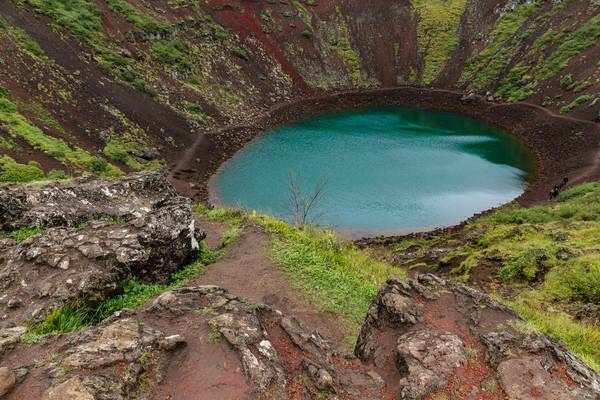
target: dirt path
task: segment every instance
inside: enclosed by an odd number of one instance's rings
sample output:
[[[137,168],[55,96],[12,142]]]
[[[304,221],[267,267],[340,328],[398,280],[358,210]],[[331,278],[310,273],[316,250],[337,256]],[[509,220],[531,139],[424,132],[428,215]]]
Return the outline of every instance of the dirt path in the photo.
[[[280,310],[286,314],[295,316],[304,322],[309,328],[319,331],[325,338],[339,343],[343,343],[345,336],[343,329],[343,322],[340,317],[329,313],[319,312],[316,306],[307,301],[292,285],[285,273],[269,259],[269,248],[270,240],[268,234],[253,226],[244,228],[240,237],[226,249],[226,255],[215,263],[208,266],[202,274],[189,283],[189,286],[200,285],[215,285],[225,288],[231,293],[257,303],[263,303]],[[213,224],[210,230],[214,232],[218,231]],[[207,228],[208,233],[207,240],[211,237],[210,232]],[[212,242],[206,244],[211,248]]]

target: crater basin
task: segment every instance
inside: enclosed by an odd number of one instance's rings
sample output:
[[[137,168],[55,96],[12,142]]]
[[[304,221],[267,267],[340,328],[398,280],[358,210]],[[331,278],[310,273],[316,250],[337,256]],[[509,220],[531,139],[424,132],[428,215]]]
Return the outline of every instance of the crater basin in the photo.
[[[409,108],[369,108],[321,115],[282,127],[257,138],[222,166],[211,182],[211,199],[218,205],[247,208],[291,220],[293,215],[290,203],[289,180],[293,176],[304,195],[310,195],[317,183],[326,181],[323,195],[313,214],[321,214],[317,224],[330,226],[352,237],[405,233],[455,224],[477,213],[510,201],[522,193],[533,170],[532,158],[527,148],[518,139],[494,126],[458,114]]]

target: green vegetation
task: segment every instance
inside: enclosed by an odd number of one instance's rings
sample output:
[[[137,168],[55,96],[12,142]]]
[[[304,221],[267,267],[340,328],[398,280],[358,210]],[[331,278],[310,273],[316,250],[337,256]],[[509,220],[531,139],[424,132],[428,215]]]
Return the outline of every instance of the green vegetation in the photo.
[[[26,164],[19,163],[10,157],[5,155],[6,156],[0,156],[0,182],[8,182],[25,183],[43,179],[44,177],[44,173],[39,164],[34,161],[30,161]]]
[[[185,109],[187,113],[188,114],[195,119],[201,122],[204,122],[206,117],[203,111],[203,110],[202,106],[195,102],[184,100],[183,103]]]
[[[10,232],[4,233],[0,233],[0,238],[11,238],[19,243],[31,237],[44,231],[46,228],[38,227],[25,227]]]
[[[465,242],[446,250],[438,265],[429,265],[434,268],[451,265],[452,271],[461,281],[469,281],[478,268],[495,268],[495,276],[489,277],[507,289],[514,288],[520,294],[509,301],[509,305],[517,310],[534,327],[566,343],[568,347],[600,372],[600,327],[573,319],[567,314],[584,304],[600,304],[600,214],[600,183],[591,183],[574,187],[565,191],[551,204],[529,208],[509,205],[490,215],[476,219],[465,228],[470,238]],[[397,246],[397,251],[404,251],[416,245],[423,249],[422,253],[415,253],[415,259],[426,253],[434,253],[437,245],[445,247],[455,239],[452,235],[439,237],[434,240],[401,242]]]
[[[150,299],[170,290],[184,286],[189,279],[203,270],[205,266],[216,261],[221,253],[208,251],[202,243],[196,260],[187,266],[171,275],[169,284],[150,284],[131,279],[125,282],[122,293],[106,299],[96,306],[81,304],[65,304],[49,313],[43,321],[30,324],[27,335],[33,340],[47,334],[59,334],[77,331],[98,323],[116,312],[125,308],[138,309]]]
[[[99,157],[93,156],[86,151],[78,147],[70,147],[65,141],[47,135],[40,129],[32,124],[22,115],[18,111],[17,105],[7,98],[4,91],[0,91],[0,122],[10,135],[24,139],[34,148],[64,163],[70,163],[81,169],[104,176],[113,177],[121,174],[120,170]],[[4,157],[3,162],[3,176],[0,180],[8,181],[25,182],[41,179],[44,175],[38,165],[30,163],[26,165],[10,163],[12,159]]]
[[[488,86],[496,80],[499,75],[507,66],[514,50],[521,41],[516,33],[521,29],[523,24],[536,12],[538,5],[535,1],[531,3],[522,3],[517,5],[514,11],[502,15],[490,35],[491,40],[489,44],[478,53],[472,56],[468,61],[461,77],[461,82],[468,82],[471,90],[480,90]]]
[[[103,153],[110,159],[121,163],[134,170],[161,170],[164,166],[162,161],[158,160],[154,160],[142,163],[134,158],[131,154],[139,151],[143,144],[131,138],[131,136],[127,134],[118,138],[113,138],[107,143],[103,149]]]
[[[91,324],[90,316],[93,312],[90,308],[78,305],[65,305],[54,310],[40,323],[29,328],[28,334],[38,337],[49,334],[59,334],[77,331]]]
[[[151,47],[151,53],[154,59],[160,62],[174,67],[179,71],[183,73],[188,72],[193,68],[189,58],[190,49],[188,45],[176,39],[173,40],[159,41],[154,42]]]
[[[31,56],[35,58],[46,56],[44,52],[39,46],[26,32],[21,29],[10,26],[4,19],[0,17],[0,30],[6,30],[13,38],[17,44],[19,48],[26,52]]]
[[[574,32],[566,37],[564,41],[560,44],[554,53],[548,58],[539,71],[539,76],[535,77],[539,81],[547,80],[552,77],[567,66],[571,59],[592,46],[597,43],[600,36],[600,15],[596,15],[590,19],[578,29]]]
[[[257,223],[265,228],[271,235],[271,250],[273,259],[289,276],[294,286],[299,289],[323,311],[334,313],[343,317],[347,322],[347,332],[350,340],[356,336],[369,307],[380,288],[390,276],[398,276],[401,271],[381,262],[375,260],[366,253],[358,249],[351,243],[340,239],[331,231],[312,228],[297,229],[277,219],[252,212],[248,213],[238,210],[221,209],[209,210],[201,206],[196,206],[195,212],[199,215],[227,222],[235,227],[247,222]]]
[[[566,30],[557,32],[551,29],[537,39],[531,50],[534,54],[539,54],[534,62],[527,65],[519,64],[513,68],[502,82],[498,90],[498,95],[513,100],[524,100],[533,94],[540,83],[553,77],[566,67],[572,59],[595,44],[600,36],[600,15],[591,18],[571,34]],[[571,75],[564,75],[560,81],[560,85],[563,90],[581,91],[590,86],[591,82],[586,81],[578,82],[573,82]],[[548,46],[555,43],[560,43],[556,49],[547,58],[542,52]],[[572,111],[567,107],[564,112]],[[581,104],[574,103],[573,108]],[[556,4],[555,8],[564,6]]]
[[[541,332],[564,342],[575,354],[596,371],[600,373],[600,349],[598,345],[600,342],[600,329],[596,326],[578,322],[564,312],[548,311],[544,310],[545,304],[533,298],[529,298],[523,296],[517,301],[505,303],[509,306],[516,310],[527,322],[525,325],[521,325],[520,328],[526,331],[534,331]]]
[[[38,11],[52,18],[54,27],[58,30],[68,32],[82,42],[90,46],[96,60],[104,70],[121,80],[144,92],[153,97],[157,97],[157,93],[143,80],[138,77],[134,70],[135,65],[132,60],[118,53],[104,32],[101,13],[97,6],[91,0],[29,0],[28,4]]]
[[[3,138],[5,137],[0,136],[0,149],[10,150],[14,150],[17,149],[17,145],[14,142],[14,141],[8,138]]]
[[[459,40],[458,33],[460,22],[466,6],[467,0],[412,0],[412,6],[417,11],[419,18],[417,29],[417,43],[419,54],[425,63],[422,80],[426,83],[430,83],[434,81],[445,66],[448,59],[458,45]]]
[[[58,170],[50,170],[45,177],[41,166],[35,161],[30,161],[26,164],[19,163],[10,157],[5,155],[6,156],[0,156],[0,182],[15,183],[25,183],[43,180],[63,180],[68,178],[64,171]]]
[[[564,114],[570,112],[576,108],[584,104],[593,100],[595,96],[587,95],[582,95],[577,98],[570,103],[562,107],[561,106],[560,112]]]
[[[344,65],[347,74],[351,82],[355,86],[365,86],[363,81],[360,55],[353,49],[349,29],[339,7],[336,10],[335,20],[326,26],[327,40],[331,47],[331,51],[338,56]]]
[[[93,316],[95,320],[101,320],[124,308],[137,309],[150,299],[166,291],[181,287],[192,277],[202,271],[206,265],[213,263],[220,255],[220,253],[211,252],[201,245],[198,257],[194,262],[171,275],[169,284],[164,285],[160,284],[150,284],[144,283],[134,280],[130,280],[124,284],[123,293],[116,296],[105,300],[96,308]]]
[[[169,24],[160,22],[155,18],[143,12],[128,2],[123,0],[107,0],[106,2],[109,9],[114,12],[122,15],[133,25],[147,33],[154,33],[169,34],[173,28]]]

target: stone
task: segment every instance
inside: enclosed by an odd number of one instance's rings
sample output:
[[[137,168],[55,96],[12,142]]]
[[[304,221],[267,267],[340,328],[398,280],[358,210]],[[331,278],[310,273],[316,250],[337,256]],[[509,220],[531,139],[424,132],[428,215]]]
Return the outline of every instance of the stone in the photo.
[[[166,336],[159,341],[159,345],[161,349],[171,351],[176,349],[177,347],[185,345],[185,340],[181,335],[177,334],[174,335]]]
[[[399,337],[397,343],[397,367],[404,376],[400,380],[399,384],[401,388],[401,398],[411,400],[419,400],[438,389],[445,387],[449,379],[453,374],[455,369],[465,364],[467,360],[464,345],[461,339],[453,333],[432,328],[421,329],[407,332]]]
[[[96,400],[94,396],[83,383],[79,377],[74,377],[56,386],[51,388],[44,393],[42,400]]]
[[[310,378],[317,389],[321,391],[325,391],[335,393],[336,391],[333,385],[333,379],[330,373],[326,370],[314,364],[310,363],[305,363],[304,367],[307,371]]]
[[[6,394],[11,391],[14,386],[17,382],[15,374],[7,367],[0,367],[0,398]]]
[[[369,370],[368,372],[367,370],[367,374],[377,385],[381,387],[385,386],[385,382],[381,376],[376,372],[372,370]]]
[[[12,348],[18,341],[21,336],[27,332],[27,328],[23,326],[14,327],[1,329],[0,330],[0,356],[6,351]]]
[[[588,400],[596,399],[595,395],[583,390],[576,386],[570,385],[566,382],[567,378],[563,379],[557,378],[550,373],[542,366],[540,358],[535,356],[526,356],[519,358],[514,358],[503,361],[497,368],[500,385],[510,400],[529,400],[533,398],[544,400],[570,400],[575,399],[584,400]]]
[[[0,289],[9,301],[0,303],[0,315],[6,315],[0,327],[26,323],[37,315],[42,316],[64,302],[96,302],[118,291],[126,277],[167,284],[170,275],[196,258],[200,241],[206,236],[195,224],[190,200],[176,195],[163,176],[155,174],[143,174],[108,182],[93,180],[77,181],[67,186],[0,189],[0,195],[12,196],[22,204],[19,223],[30,223],[41,226],[53,226],[21,243],[6,248],[0,260]],[[82,218],[95,218],[82,226],[72,226]],[[70,209],[62,208],[64,202]]]

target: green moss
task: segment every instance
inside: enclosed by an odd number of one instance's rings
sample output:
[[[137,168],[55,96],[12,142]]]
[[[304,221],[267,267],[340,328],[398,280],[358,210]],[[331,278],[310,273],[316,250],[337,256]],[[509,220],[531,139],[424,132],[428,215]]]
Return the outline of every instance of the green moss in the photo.
[[[7,98],[0,95],[0,123],[4,123],[4,127],[13,137],[19,137],[27,141],[31,146],[60,161],[70,163],[84,170],[100,174],[104,176],[118,176],[121,172],[118,168],[97,157],[93,156],[86,151],[78,147],[72,147],[62,140],[47,135],[40,129],[33,125],[23,116],[18,112],[17,105]],[[30,166],[27,170],[35,176],[39,175],[39,171],[35,171],[34,166]]]
[[[42,57],[46,56],[44,52],[36,42],[23,30],[19,28],[13,27],[9,24],[4,19],[0,17],[0,30],[4,30],[8,32],[12,37],[15,41],[20,49],[24,51],[34,58]]]
[[[354,86],[365,86],[362,77],[361,60],[359,54],[353,49],[349,30],[345,20],[338,7],[336,10],[336,16],[334,21],[333,40],[335,43],[335,51],[342,61],[343,62],[350,80]]]
[[[183,103],[185,109],[190,116],[199,121],[204,122],[206,117],[201,106],[198,103],[190,101],[184,100]]]
[[[308,27],[312,27],[312,17],[310,12],[300,1],[296,0],[292,0],[292,4],[296,10],[298,15],[302,20],[304,24]]]
[[[521,42],[520,38],[515,36],[519,30],[521,30],[525,22],[536,12],[538,5],[535,1],[531,3],[526,3],[518,4],[514,11],[503,14],[498,20],[494,29],[490,34],[490,42],[479,52],[470,57],[466,65],[460,80],[468,84],[470,89],[475,90],[480,90],[488,86],[494,82],[503,70],[505,70],[516,47]]]
[[[240,96],[240,94],[230,87],[218,84],[210,83],[207,79],[193,78],[189,82],[185,83],[186,87],[198,92],[207,103],[212,105],[222,111],[233,110],[237,109],[243,103],[243,99]]]
[[[9,138],[7,138],[0,136],[0,149],[11,150],[16,150],[19,148],[18,147],[14,141]]]
[[[544,291],[551,298],[563,301],[587,303],[600,304],[600,264],[600,258],[592,255],[587,255],[578,258],[571,262],[553,270],[548,275],[546,279]]]
[[[555,75],[561,70],[567,67],[570,61],[575,57],[595,44],[600,37],[600,15],[596,15],[590,19],[577,30],[565,38],[550,57],[543,64],[542,68],[539,69],[539,76],[536,77],[540,81],[547,80]]]
[[[570,112],[584,104],[589,102],[593,100],[595,97],[591,95],[582,95],[577,98],[570,103],[562,107],[561,107],[560,111],[563,115]]]
[[[14,240],[19,243],[33,236],[45,231],[45,228],[39,227],[24,227],[10,232],[4,233],[0,233],[0,238],[8,237]]]
[[[536,40],[530,51],[530,56],[536,61],[526,65],[519,64],[513,68],[502,82],[497,94],[510,100],[523,100],[535,93],[540,83],[553,77],[569,65],[571,60],[595,44],[600,36],[600,15],[591,18],[572,33],[550,29]],[[572,90],[578,92],[592,85],[586,81],[575,83],[570,75],[564,75],[560,82],[562,90]],[[548,45],[560,43],[556,49],[547,57],[542,53]],[[553,10],[564,6],[564,4],[554,5]],[[566,108],[565,113],[573,109]],[[581,104],[574,104],[575,108]]]
[[[153,58],[160,62],[174,67],[181,72],[188,72],[192,69],[192,65],[189,59],[190,50],[188,45],[176,39],[173,40],[157,41],[152,44],[151,51]]]
[[[67,174],[62,170],[50,170],[47,174],[47,178],[51,180],[65,180],[69,178]]]
[[[411,0],[412,6],[416,11],[419,17],[417,27],[417,43],[419,54],[424,63],[424,68],[422,74],[422,80],[426,83],[431,83],[436,79],[446,64],[449,57],[458,45],[459,41],[458,33],[460,22],[468,0]]]
[[[133,25],[147,33],[165,33],[167,34],[171,32],[172,28],[170,24],[163,22],[143,11],[123,0],[107,0],[106,2],[109,9],[124,16]]]
[[[44,179],[44,173],[38,163],[33,160],[26,164],[21,164],[17,162],[10,157],[5,155],[0,157],[0,182],[7,182],[24,183]]]
[[[87,0],[28,0],[28,5],[32,6],[35,10],[52,18],[54,27],[58,30],[69,33],[91,48],[94,58],[106,72],[153,97],[157,97],[157,93],[144,81],[138,77],[134,71],[135,64],[129,59],[119,54],[105,33],[103,28],[101,12],[93,1]]]

